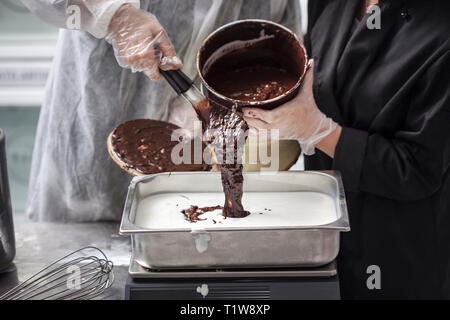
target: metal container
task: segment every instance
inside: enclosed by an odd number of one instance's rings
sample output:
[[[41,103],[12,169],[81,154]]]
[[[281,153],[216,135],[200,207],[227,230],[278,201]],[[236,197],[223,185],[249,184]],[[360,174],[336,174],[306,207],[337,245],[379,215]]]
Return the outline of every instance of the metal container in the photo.
[[[285,200],[302,209],[302,202],[295,203],[292,199],[294,193],[322,196],[332,199],[332,211],[328,212],[332,219],[323,224],[311,225],[299,225],[291,223],[276,225],[245,226],[247,218],[231,219],[229,226],[216,224],[212,227],[202,228],[193,223],[186,222],[181,228],[177,221],[183,216],[178,209],[163,210],[169,226],[157,228],[143,227],[140,221],[152,212],[140,209],[140,205],[146,201],[150,203],[159,197],[164,196],[176,198],[189,196],[193,194],[203,194],[212,197],[222,192],[220,173],[209,172],[165,173],[139,177],[135,177],[130,184],[119,233],[132,236],[132,249],[134,259],[142,266],[151,269],[243,268],[296,267],[310,267],[328,264],[335,259],[339,250],[339,232],[350,230],[344,192],[339,173],[330,171],[323,172],[313,171],[290,171],[269,174],[253,173],[244,173],[244,198],[255,194],[262,206],[271,206],[267,199],[274,195],[279,203]],[[258,223],[258,213],[252,213],[254,220]],[[233,226],[235,222],[242,223],[244,227]],[[311,210],[311,215],[316,214]]]
[[[294,32],[283,26],[267,20],[249,19],[232,22],[217,29],[205,39],[197,55],[197,70],[202,82],[202,90],[209,99],[222,105],[229,106],[237,105],[238,107],[251,106],[267,109],[272,109],[293,98],[298,91],[301,82],[307,70],[307,57],[306,50]],[[210,68],[221,63],[226,64],[220,67],[225,70],[231,70],[246,66],[256,61],[267,66],[280,67],[296,72],[298,79],[294,87],[281,95],[272,99],[261,101],[243,101],[230,98],[219,93],[207,81],[205,76]]]
[[[0,128],[0,272],[8,267],[11,263],[15,255],[15,242],[14,233],[12,212],[10,195],[7,171],[6,156],[5,137],[4,133]]]

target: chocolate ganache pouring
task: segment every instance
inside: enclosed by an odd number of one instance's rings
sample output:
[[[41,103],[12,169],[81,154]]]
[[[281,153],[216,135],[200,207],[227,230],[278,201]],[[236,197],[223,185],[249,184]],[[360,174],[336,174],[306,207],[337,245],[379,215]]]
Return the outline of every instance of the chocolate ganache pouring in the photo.
[[[202,122],[202,126],[205,137],[214,151],[216,159],[221,158],[217,163],[220,169],[223,189],[225,196],[225,203],[223,207],[223,215],[227,217],[240,218],[249,215],[249,212],[244,209],[241,202],[243,193],[242,154],[245,145],[246,135],[248,127],[241,114],[238,113],[236,108],[231,109],[209,100],[193,85],[193,81],[180,70],[172,70],[170,71],[161,71],[163,76],[177,93],[185,98],[194,108],[199,118]],[[230,143],[233,147],[232,154],[226,150]]]

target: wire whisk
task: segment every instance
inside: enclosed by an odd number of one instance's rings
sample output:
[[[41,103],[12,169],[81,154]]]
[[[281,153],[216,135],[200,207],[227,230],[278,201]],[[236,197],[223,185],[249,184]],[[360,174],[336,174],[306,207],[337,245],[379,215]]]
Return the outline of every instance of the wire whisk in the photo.
[[[54,262],[9,291],[0,296],[0,300],[88,300],[97,297],[103,293],[111,286],[114,280],[113,267],[113,263],[106,256],[103,251],[95,247],[88,246],[75,251]]]

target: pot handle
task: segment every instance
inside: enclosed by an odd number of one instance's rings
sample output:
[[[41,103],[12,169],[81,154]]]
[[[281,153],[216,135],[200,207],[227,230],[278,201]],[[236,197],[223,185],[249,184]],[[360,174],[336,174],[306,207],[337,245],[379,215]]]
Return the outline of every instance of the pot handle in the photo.
[[[185,93],[186,91],[190,89],[193,83],[193,81],[184,73],[180,70],[167,70],[169,71],[160,70],[160,72],[169,84],[175,91],[178,95]]]

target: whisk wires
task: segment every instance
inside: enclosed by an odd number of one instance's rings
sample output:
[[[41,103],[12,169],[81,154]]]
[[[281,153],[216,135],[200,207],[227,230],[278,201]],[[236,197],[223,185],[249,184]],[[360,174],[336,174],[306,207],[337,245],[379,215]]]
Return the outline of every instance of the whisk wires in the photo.
[[[93,299],[104,293],[112,284],[114,280],[113,267],[113,263],[106,256],[103,251],[95,247],[89,246],[75,251],[54,262],[32,276],[0,297],[0,300],[86,300]]]

